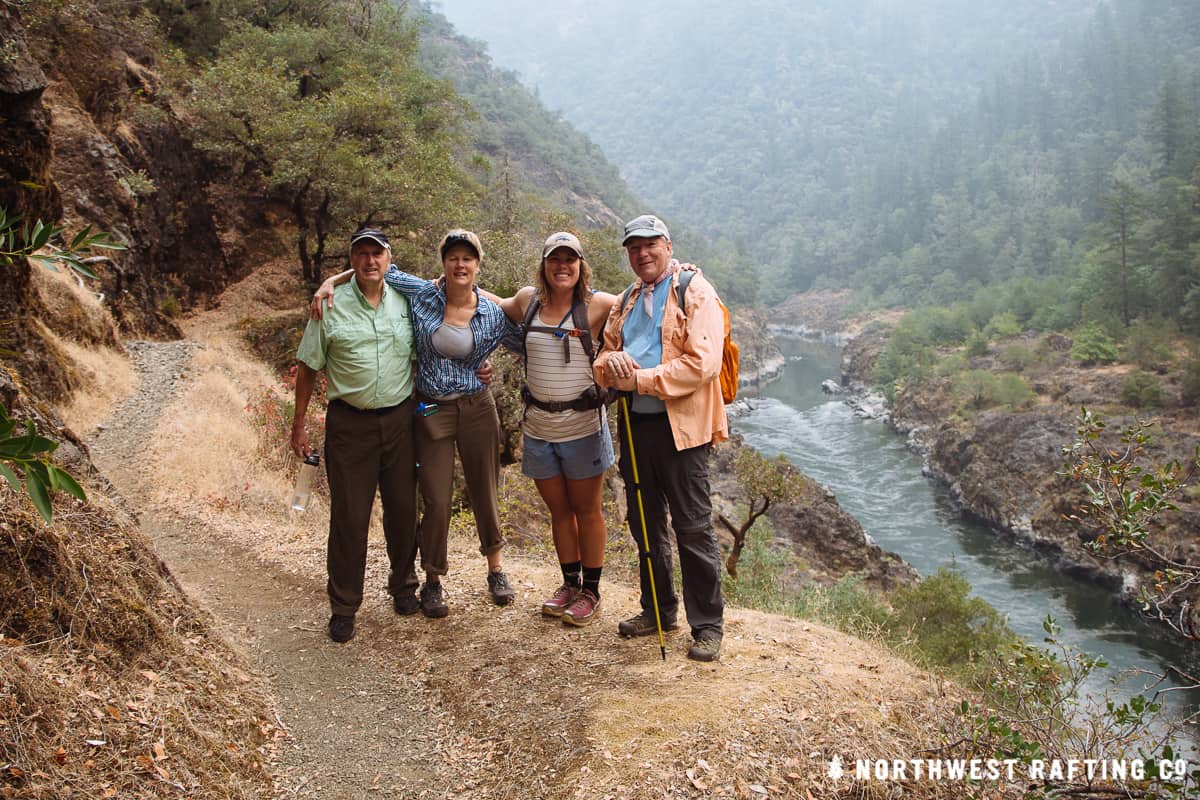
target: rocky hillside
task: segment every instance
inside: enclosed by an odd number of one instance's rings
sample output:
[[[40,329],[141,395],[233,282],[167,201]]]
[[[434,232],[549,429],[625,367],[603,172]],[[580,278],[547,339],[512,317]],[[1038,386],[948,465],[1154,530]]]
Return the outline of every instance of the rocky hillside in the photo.
[[[1121,387],[1133,368],[1128,365],[1082,367],[1070,358],[1071,339],[1061,334],[1018,337],[991,344],[986,354],[970,358],[965,367],[997,374],[1011,372],[1000,357],[1007,348],[1019,346],[1037,357],[1022,373],[1034,396],[1019,408],[1000,406],[964,414],[949,377],[907,383],[898,389],[886,413],[891,425],[924,455],[928,475],[946,484],[965,513],[974,516],[1005,535],[1013,535],[1053,554],[1062,570],[1082,574],[1114,589],[1134,605],[1143,588],[1152,588],[1159,565],[1135,554],[1115,559],[1099,555],[1086,545],[1102,533],[1065,517],[1076,513],[1086,498],[1081,488],[1063,476],[1063,447],[1074,442],[1081,407],[1103,414],[1109,426],[1102,443],[1116,451],[1124,449],[1118,440],[1119,431],[1141,419],[1153,418],[1158,430],[1145,454],[1145,464],[1189,463],[1200,440],[1200,423],[1194,410],[1181,403],[1179,375],[1165,375],[1162,381],[1165,397],[1160,407],[1138,412],[1120,403]],[[1186,493],[1176,499],[1180,510],[1163,514],[1151,532],[1169,556],[1182,563],[1200,563],[1200,504],[1194,494]],[[843,360],[843,382],[864,391],[871,386],[873,369],[890,336],[890,324],[870,325],[847,345]],[[1187,593],[1165,606],[1176,613],[1196,600]]]

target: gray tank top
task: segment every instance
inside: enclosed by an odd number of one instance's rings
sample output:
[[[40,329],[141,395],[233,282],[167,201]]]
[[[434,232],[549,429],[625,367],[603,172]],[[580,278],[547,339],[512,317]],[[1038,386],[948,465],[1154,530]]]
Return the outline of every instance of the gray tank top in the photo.
[[[431,340],[434,347],[440,355],[449,358],[465,359],[470,356],[474,349],[474,336],[469,326],[455,326],[444,323],[432,332]]]

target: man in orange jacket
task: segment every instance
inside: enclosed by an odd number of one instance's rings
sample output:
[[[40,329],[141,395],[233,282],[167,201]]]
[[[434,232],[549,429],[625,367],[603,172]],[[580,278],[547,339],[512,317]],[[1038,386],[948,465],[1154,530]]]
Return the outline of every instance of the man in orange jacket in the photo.
[[[700,661],[718,660],[723,634],[723,600],[721,590],[721,557],[713,526],[708,474],[708,458],[711,445],[728,438],[728,426],[718,378],[722,363],[724,316],[714,288],[697,270],[685,292],[681,309],[678,288],[679,271],[696,268],[673,259],[673,244],[666,225],[654,215],[642,215],[626,224],[623,243],[637,280],[623,299],[614,305],[605,328],[603,347],[593,367],[597,383],[630,393],[628,429],[622,420],[620,470],[626,486],[629,527],[641,552],[644,540],[636,493],[640,487],[650,553],[640,552],[641,613],[620,623],[617,630],[624,636],[644,636],[657,632],[648,568],[652,568],[664,631],[677,628],[678,599],[673,588],[672,556],[665,518],[669,508],[679,551],[684,605],[693,640],[687,656]],[[635,488],[630,460],[636,454],[640,486]]]

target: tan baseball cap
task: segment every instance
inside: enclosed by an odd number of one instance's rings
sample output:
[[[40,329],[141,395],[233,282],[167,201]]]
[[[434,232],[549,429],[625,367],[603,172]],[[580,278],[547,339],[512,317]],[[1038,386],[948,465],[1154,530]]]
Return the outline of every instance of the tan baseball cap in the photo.
[[[545,259],[556,249],[560,247],[565,247],[571,250],[580,258],[584,257],[582,246],[578,238],[574,235],[568,232],[562,231],[553,234],[546,239],[543,247],[542,258]]]

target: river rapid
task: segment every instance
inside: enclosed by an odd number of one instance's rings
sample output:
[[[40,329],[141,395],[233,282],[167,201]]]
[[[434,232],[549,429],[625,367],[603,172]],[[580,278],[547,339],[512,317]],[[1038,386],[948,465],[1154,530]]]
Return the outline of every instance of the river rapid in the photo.
[[[1099,698],[1117,671],[1138,669],[1160,674],[1171,664],[1193,675],[1200,675],[1200,652],[1139,617],[1108,590],[1057,571],[1051,557],[961,516],[945,487],[936,485],[922,473],[921,457],[908,449],[903,439],[881,421],[859,418],[841,398],[825,394],[819,386],[823,380],[840,378],[840,348],[804,338],[778,338],[788,362],[781,377],[760,390],[742,390],[755,410],[733,421],[733,429],[767,457],[782,454],[806,474],[832,489],[841,504],[882,548],[898,553],[925,577],[944,565],[954,565],[971,584],[974,593],[1006,615],[1009,626],[1030,643],[1041,644],[1044,638],[1043,622],[1048,614],[1063,628],[1059,639],[1087,653],[1103,656],[1111,667],[1094,675],[1086,691]],[[1173,713],[1186,714],[1200,709],[1200,691],[1168,692],[1165,702]],[[1145,681],[1131,680],[1118,689],[1117,696],[1126,697],[1140,689]]]

